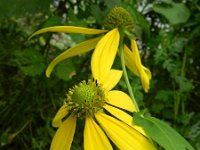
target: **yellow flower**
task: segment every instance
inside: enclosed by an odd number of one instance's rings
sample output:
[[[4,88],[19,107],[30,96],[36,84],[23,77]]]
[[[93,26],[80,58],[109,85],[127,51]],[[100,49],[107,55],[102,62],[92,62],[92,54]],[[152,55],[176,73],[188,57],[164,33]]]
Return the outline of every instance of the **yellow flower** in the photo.
[[[60,32],[69,33],[92,34],[99,34],[106,33],[102,36],[103,35],[90,39],[80,43],[75,46],[68,49],[55,58],[49,65],[46,71],[46,76],[49,77],[52,71],[56,64],[63,60],[74,56],[83,53],[87,52],[94,49],[93,55],[96,55],[93,64],[95,65],[99,63],[99,60],[102,56],[107,63],[107,65],[112,66],[114,60],[118,49],[120,38],[120,29],[124,28],[128,31],[132,32],[134,28],[132,19],[129,13],[124,9],[120,7],[115,7],[108,16],[106,20],[105,27],[109,30],[99,29],[93,29],[81,27],[69,26],[57,26],[45,28],[37,31],[31,35],[29,39],[36,35],[47,32]],[[128,49],[128,46],[125,46],[125,62],[128,68],[135,74],[140,77],[144,91],[148,93],[150,78],[151,80],[151,73],[148,68],[144,67],[141,62],[138,50],[137,45],[134,39],[130,39],[132,44],[131,45],[131,50]]]
[[[109,62],[104,61],[104,57],[99,57],[99,63],[96,63],[93,59],[95,59],[98,54],[94,54],[92,58],[92,71],[93,76],[95,80],[94,81],[90,80],[87,82],[84,81],[74,86],[74,88],[70,89],[68,93],[64,104],[59,110],[55,116],[52,122],[53,126],[59,128],[55,134],[51,144],[51,150],[69,150],[71,146],[75,132],[77,121],[79,119],[85,119],[85,124],[83,134],[83,144],[85,150],[94,150],[92,149],[101,150],[112,150],[113,148],[109,140],[110,139],[119,149],[126,150],[155,150],[154,146],[140,127],[132,124],[132,112],[137,111],[131,100],[129,96],[123,92],[116,90],[111,90],[119,81],[122,75],[122,71],[118,70],[111,69],[111,66],[107,64]]]

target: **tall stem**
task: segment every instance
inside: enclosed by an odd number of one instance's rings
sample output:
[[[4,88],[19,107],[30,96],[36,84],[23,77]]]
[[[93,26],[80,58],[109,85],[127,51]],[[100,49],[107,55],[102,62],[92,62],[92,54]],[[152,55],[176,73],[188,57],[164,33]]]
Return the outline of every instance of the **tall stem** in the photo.
[[[126,69],[124,57],[123,44],[124,37],[124,33],[122,32],[120,32],[120,38],[119,49],[119,53],[121,61],[121,64],[123,72],[124,77],[129,93],[132,100],[136,108],[136,111],[140,112],[138,111],[140,111],[134,96],[132,88],[129,81],[128,75]]]

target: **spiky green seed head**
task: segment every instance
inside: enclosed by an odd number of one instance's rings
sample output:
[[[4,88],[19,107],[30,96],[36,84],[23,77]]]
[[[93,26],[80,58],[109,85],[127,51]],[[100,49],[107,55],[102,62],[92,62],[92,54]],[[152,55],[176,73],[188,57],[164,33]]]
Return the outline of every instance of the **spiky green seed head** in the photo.
[[[107,17],[104,24],[105,29],[106,29],[110,30],[118,27],[119,29],[120,27],[125,28],[130,32],[134,32],[134,24],[133,19],[129,12],[123,8],[121,7],[114,7],[110,12]]]
[[[102,87],[92,80],[88,80],[88,82],[84,81],[83,81],[77,85],[76,85],[71,89],[69,90],[67,94],[67,99],[66,97],[65,101],[68,107],[69,112],[73,113],[75,116],[80,118],[84,118],[88,116],[92,116],[98,111],[102,109],[103,105],[105,105],[106,100],[105,96],[105,92]]]

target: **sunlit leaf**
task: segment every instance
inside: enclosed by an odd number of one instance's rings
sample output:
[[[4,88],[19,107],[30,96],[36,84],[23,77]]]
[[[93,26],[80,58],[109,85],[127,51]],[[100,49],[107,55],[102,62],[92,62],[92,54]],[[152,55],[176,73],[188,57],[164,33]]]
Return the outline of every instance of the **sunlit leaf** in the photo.
[[[186,22],[188,19],[190,15],[190,11],[189,10],[185,5],[186,4],[180,3],[175,3],[171,1],[169,1],[168,4],[170,6],[155,5],[153,6],[153,10],[158,13],[166,17],[170,24],[174,25]]]

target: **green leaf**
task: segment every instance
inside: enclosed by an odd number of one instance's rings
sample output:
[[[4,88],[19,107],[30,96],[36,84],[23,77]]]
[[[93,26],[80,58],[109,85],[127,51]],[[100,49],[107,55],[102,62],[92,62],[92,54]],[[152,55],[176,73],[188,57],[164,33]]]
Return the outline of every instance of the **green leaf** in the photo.
[[[69,19],[68,23],[69,21],[68,25],[72,25],[77,26],[86,27],[87,25],[87,24],[84,20],[83,22],[83,18],[78,18],[76,14],[75,14],[73,9],[69,9],[68,14]]]
[[[168,124],[163,121],[158,119],[154,117],[146,116],[148,117],[143,117],[139,114],[141,113],[134,113],[133,117],[134,119],[134,124],[141,126],[150,137],[161,146],[167,150],[194,150],[194,149],[179,133],[168,125]]]
[[[145,18],[144,15],[143,15],[136,10],[137,9],[127,4],[126,7],[126,8],[132,16],[134,21],[134,24],[135,32],[137,36],[137,38],[147,40],[151,39],[150,38],[150,26],[148,22]]]
[[[0,0],[0,20],[2,19],[6,19],[8,17],[13,17],[11,16],[19,17],[23,17],[28,14],[35,14],[41,12],[45,13],[49,11],[50,4],[54,1],[52,0]]]
[[[55,74],[61,79],[66,81],[70,79],[73,74],[75,73],[75,69],[73,64],[71,60],[65,60],[61,62],[56,66]]]
[[[167,2],[168,6],[156,5],[153,6],[153,10],[158,13],[166,17],[170,24],[174,25],[182,23],[185,23],[188,19],[190,15],[190,11],[189,10],[185,5],[186,4],[180,3],[175,3],[171,1]]]
[[[15,62],[21,71],[26,75],[30,76],[34,76],[39,75],[43,73],[45,68],[45,63],[43,55],[38,51],[34,49],[30,48],[31,49],[26,49],[22,52],[16,52],[15,56],[16,58],[15,57]]]
[[[188,93],[192,91],[194,88],[194,87],[191,81],[184,77],[180,76],[176,76],[175,79],[175,80],[179,85],[179,90],[183,93],[184,92]]]
[[[39,28],[42,28],[54,26],[57,26],[61,24],[62,20],[63,19],[59,16],[55,15],[54,16],[50,16],[42,25],[43,26]]]

